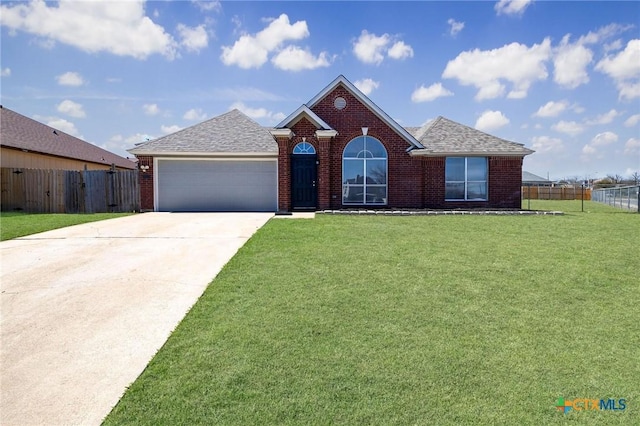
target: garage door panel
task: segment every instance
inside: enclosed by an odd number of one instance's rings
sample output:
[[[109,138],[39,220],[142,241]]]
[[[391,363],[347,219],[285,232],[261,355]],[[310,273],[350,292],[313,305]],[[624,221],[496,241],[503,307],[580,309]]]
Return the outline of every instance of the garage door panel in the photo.
[[[200,160],[158,160],[158,210],[163,211],[275,211],[277,207],[277,161],[222,161]]]

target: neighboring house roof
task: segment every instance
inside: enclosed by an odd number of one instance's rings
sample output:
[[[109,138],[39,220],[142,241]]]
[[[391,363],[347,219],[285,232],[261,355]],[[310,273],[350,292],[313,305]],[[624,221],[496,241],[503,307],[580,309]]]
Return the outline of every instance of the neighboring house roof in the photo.
[[[525,156],[534,152],[521,144],[505,140],[439,116],[434,120],[418,130],[415,135],[425,148],[412,150],[411,155],[424,156],[463,155],[519,156]]]
[[[143,143],[127,151],[136,155],[159,155],[163,154],[174,155],[186,154],[190,155],[199,154],[203,155],[212,154],[233,154],[237,155],[248,154],[278,154],[278,145],[267,129],[257,123],[238,110],[235,109],[226,113],[203,122],[168,135]]]
[[[408,132],[379,107],[374,103],[355,86],[342,75],[340,75],[308,102],[304,106],[311,110],[315,106],[338,86],[341,85],[345,88],[379,118],[400,136],[404,139],[414,148],[422,148],[422,145]],[[279,129],[295,119],[293,114],[275,127]]]
[[[99,147],[22,115],[3,106],[0,106],[0,146],[47,155],[100,164],[109,165],[114,164],[118,167],[132,169],[136,168],[136,164],[132,161],[105,150]]]
[[[522,179],[523,183],[542,183],[549,184],[552,182],[551,181],[545,178],[523,170],[522,173]]]

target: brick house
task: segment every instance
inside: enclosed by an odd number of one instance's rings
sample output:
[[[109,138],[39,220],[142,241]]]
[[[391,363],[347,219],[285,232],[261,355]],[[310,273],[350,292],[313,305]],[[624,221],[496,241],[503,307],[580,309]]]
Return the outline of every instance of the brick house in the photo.
[[[521,208],[522,159],[533,152],[520,144],[504,140],[441,117],[420,128],[403,128],[343,76],[339,76],[319,93],[273,128],[263,128],[236,110],[167,136],[148,142],[130,150],[145,168],[141,173],[142,209],[172,211],[217,210],[222,211],[280,211],[355,208]]]

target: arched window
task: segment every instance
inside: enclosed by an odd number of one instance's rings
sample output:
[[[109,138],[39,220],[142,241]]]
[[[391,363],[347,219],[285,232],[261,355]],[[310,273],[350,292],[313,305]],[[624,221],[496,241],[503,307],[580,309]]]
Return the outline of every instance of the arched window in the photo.
[[[387,154],[386,150],[380,141],[370,136],[359,136],[348,143],[343,152],[342,182],[343,186],[342,199],[343,204],[352,204],[387,205]]]
[[[316,151],[314,147],[309,143],[305,141],[299,143],[295,146],[293,150],[293,154],[316,154]]]

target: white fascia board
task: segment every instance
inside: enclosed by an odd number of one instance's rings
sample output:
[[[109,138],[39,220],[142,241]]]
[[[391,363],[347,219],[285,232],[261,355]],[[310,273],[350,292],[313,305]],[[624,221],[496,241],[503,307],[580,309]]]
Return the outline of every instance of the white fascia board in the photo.
[[[136,155],[152,156],[157,158],[160,157],[208,157],[217,158],[224,157],[222,158],[235,157],[278,157],[278,152],[159,152],[156,151],[152,152],[136,152]]]
[[[270,134],[274,137],[286,137],[290,139],[295,135],[290,129],[286,128],[283,128],[279,129],[271,129],[269,130]]]
[[[312,109],[316,104],[332,91],[340,84],[342,84],[359,100],[363,103],[377,116],[390,127],[399,135],[409,143],[417,148],[424,148],[424,146],[386,113],[374,103],[347,79],[342,75],[340,75],[306,104]]]
[[[338,135],[338,132],[335,130],[316,130],[315,134],[318,139],[323,138],[330,138],[334,137]]]
[[[516,153],[511,153],[502,151],[498,152],[489,152],[467,151],[457,151],[453,152],[441,151],[436,152],[424,149],[424,150],[417,149],[409,152],[410,155],[414,157],[523,157],[531,153],[524,153],[520,152]]]
[[[274,127],[279,128],[283,128],[292,124],[295,124],[302,116],[306,116],[317,128],[328,130],[333,128],[329,125],[316,114],[306,105],[302,105],[295,111],[287,117],[277,125]]]

